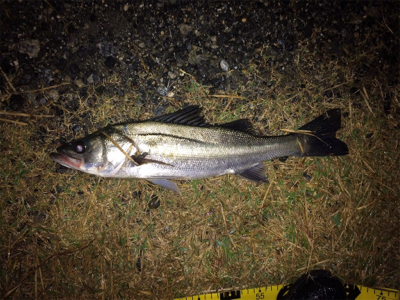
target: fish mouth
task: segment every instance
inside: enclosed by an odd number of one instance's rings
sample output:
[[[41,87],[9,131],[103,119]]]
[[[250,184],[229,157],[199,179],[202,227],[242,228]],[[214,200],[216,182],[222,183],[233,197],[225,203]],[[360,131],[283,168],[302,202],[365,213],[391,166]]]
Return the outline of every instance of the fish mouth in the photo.
[[[54,161],[64,166],[69,168],[73,168],[79,170],[83,164],[83,160],[79,159],[69,156],[62,152],[58,153],[51,153],[50,156]]]

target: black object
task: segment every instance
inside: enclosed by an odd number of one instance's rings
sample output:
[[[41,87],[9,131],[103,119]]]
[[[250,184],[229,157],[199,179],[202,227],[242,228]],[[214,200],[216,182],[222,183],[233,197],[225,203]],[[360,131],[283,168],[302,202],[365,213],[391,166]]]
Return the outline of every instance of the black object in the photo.
[[[303,274],[295,283],[287,285],[281,289],[277,297],[277,300],[282,300],[307,299],[311,300],[334,299],[344,299],[348,300],[353,299],[360,294],[354,295],[347,295],[345,286],[343,284],[338,278],[332,275],[329,271],[323,270],[313,270],[306,274]]]
[[[228,300],[239,299],[241,298],[240,291],[230,291],[232,292],[228,292],[222,293],[220,294],[221,300]]]

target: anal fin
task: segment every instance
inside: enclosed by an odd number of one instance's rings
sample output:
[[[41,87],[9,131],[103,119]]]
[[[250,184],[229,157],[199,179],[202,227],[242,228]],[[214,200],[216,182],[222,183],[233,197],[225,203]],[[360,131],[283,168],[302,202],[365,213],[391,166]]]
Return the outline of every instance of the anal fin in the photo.
[[[250,168],[237,173],[235,173],[239,176],[251,181],[258,183],[262,182],[267,183],[269,182],[265,174],[265,168],[263,164],[262,163],[258,163],[258,164]]]

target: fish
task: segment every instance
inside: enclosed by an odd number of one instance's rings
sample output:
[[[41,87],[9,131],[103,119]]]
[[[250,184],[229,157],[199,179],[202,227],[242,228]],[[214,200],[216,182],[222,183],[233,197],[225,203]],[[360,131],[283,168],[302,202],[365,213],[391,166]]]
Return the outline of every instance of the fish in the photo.
[[[229,174],[234,174],[257,183],[267,183],[265,161],[283,157],[332,156],[341,156],[349,153],[346,143],[335,137],[336,133],[341,127],[341,109],[331,109],[298,129],[283,135],[273,136],[262,136],[256,134],[251,122],[247,119],[239,119],[228,123],[212,125],[206,122],[200,106],[192,105],[178,111],[146,120],[110,125],[87,136],[62,145],[57,148],[57,152],[49,154],[54,161],[66,167],[102,177],[145,179],[152,183],[180,194],[179,188],[173,180],[186,180],[199,179]]]

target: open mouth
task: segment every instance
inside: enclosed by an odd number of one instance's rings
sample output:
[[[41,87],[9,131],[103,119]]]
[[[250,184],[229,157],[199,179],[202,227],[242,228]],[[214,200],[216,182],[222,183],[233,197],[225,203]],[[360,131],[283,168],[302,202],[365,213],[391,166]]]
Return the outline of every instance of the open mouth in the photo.
[[[77,169],[81,169],[79,168],[81,167],[83,162],[82,160],[71,157],[62,152],[60,153],[51,153],[50,156],[54,161],[66,167]]]

